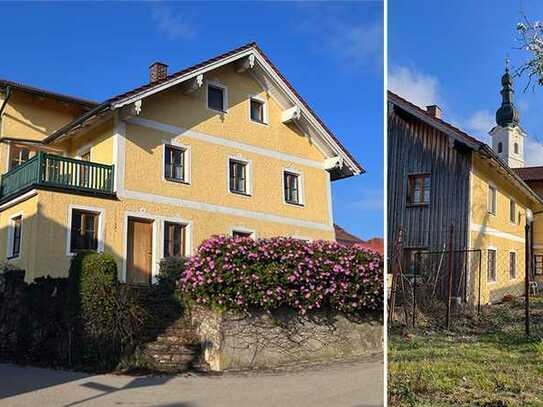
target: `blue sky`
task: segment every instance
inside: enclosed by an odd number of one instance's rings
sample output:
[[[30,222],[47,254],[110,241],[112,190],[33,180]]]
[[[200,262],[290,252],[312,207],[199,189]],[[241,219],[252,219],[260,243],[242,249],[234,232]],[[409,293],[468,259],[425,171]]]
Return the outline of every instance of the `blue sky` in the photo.
[[[146,82],[148,65],[156,60],[166,62],[172,72],[255,40],[301,94],[367,170],[365,175],[335,182],[333,186],[335,221],[364,239],[383,234],[383,146],[382,91],[383,87],[382,2],[336,3],[285,2],[211,3],[53,3],[46,3],[0,3],[0,15],[7,16],[0,25],[0,36],[3,40],[0,77],[100,101]]]
[[[495,123],[495,113],[501,102],[500,90],[505,58],[509,56],[512,68],[520,67],[528,57],[527,53],[519,49],[520,43],[517,39],[516,26],[524,14],[531,20],[543,20],[543,3],[539,1],[492,1],[488,0],[439,2],[424,0],[409,1],[389,0],[388,38],[389,42],[388,55],[389,75],[388,87],[420,105],[439,104],[444,111],[444,118],[486,142],[490,141],[487,132]],[[521,114],[521,125],[528,134],[525,152],[528,165],[543,165],[543,116],[540,109],[543,104],[543,88],[539,86],[526,88],[528,78],[515,78],[515,100]]]

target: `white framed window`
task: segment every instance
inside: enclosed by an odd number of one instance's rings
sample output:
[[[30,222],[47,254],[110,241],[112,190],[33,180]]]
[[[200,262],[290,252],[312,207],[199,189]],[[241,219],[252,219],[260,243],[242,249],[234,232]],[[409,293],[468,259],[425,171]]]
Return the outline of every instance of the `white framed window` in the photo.
[[[163,257],[181,256],[186,257],[191,256],[192,252],[192,221],[187,219],[166,217],[161,219],[162,237],[160,251]]]
[[[488,248],[487,251],[487,280],[489,283],[493,283],[497,281],[496,264],[497,254],[497,250],[494,248]]]
[[[513,280],[517,278],[517,255],[516,251],[510,251],[509,254],[509,278]]]
[[[169,181],[187,184],[191,184],[190,157],[190,146],[179,143],[173,141],[167,142],[164,141],[163,148],[163,158],[162,162],[163,166],[162,171],[162,176],[164,181]]]
[[[268,110],[267,112],[268,107],[266,101],[262,98],[258,96],[253,96],[249,95],[249,117],[251,121],[256,123],[263,124],[268,124]]]
[[[493,214],[491,215],[496,215],[497,199],[497,191],[495,186],[489,184],[488,187],[488,194],[487,207],[488,213]]]
[[[510,199],[509,212],[510,218],[510,222],[514,224],[517,224],[518,217],[517,216],[516,201],[512,199]]]
[[[252,192],[252,168],[251,161],[238,157],[231,156],[228,160],[228,191],[235,194],[246,196],[251,196]]]
[[[7,234],[7,259],[10,260],[16,259],[21,257],[22,240],[23,218],[23,213],[18,213],[10,216],[8,225]]]
[[[37,153],[33,150],[26,146],[15,144],[11,144],[9,151],[9,169],[12,169],[22,164],[31,158]]]
[[[206,84],[206,108],[213,111],[224,113],[228,112],[228,91],[227,87],[217,82],[213,81],[207,81]]]
[[[103,252],[104,248],[104,209],[91,207],[70,205],[68,213],[68,226],[67,231],[66,254],[72,256],[83,251],[92,251]]]
[[[283,195],[284,203],[292,205],[300,206],[304,206],[304,182],[303,173],[297,170],[289,168],[283,168]]]
[[[233,237],[243,237],[241,238],[249,237],[253,239],[256,239],[256,233],[254,230],[246,228],[242,226],[235,226],[230,229],[230,235]]]

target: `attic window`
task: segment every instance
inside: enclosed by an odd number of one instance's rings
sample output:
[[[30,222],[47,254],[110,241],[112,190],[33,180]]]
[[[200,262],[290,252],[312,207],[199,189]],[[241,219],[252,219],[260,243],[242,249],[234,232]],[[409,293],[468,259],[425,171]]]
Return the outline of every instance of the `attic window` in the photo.
[[[226,89],[221,87],[209,84],[207,90],[207,104],[208,108],[216,111],[225,112],[226,108],[225,107],[226,103],[225,102],[225,95]]]
[[[250,101],[250,117],[252,121],[260,123],[264,123],[266,122],[265,117],[265,103],[262,101],[255,98],[251,98]]]

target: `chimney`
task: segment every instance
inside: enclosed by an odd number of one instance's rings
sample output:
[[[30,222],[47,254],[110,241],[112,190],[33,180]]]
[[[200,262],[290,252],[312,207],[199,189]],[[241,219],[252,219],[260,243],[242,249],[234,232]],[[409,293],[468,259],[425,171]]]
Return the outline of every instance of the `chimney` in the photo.
[[[168,65],[164,64],[160,62],[155,62],[149,66],[149,79],[151,83],[158,81],[165,78],[167,75],[167,71]]]
[[[437,105],[430,105],[426,107],[427,113],[433,117],[440,119],[441,119],[442,115],[442,113],[441,108]]]

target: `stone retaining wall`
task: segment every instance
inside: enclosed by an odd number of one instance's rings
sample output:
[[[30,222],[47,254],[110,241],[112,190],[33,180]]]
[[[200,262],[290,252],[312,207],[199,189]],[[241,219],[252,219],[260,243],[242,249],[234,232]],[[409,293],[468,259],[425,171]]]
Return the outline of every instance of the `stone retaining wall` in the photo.
[[[192,322],[201,341],[203,349],[203,356],[211,370],[217,371],[256,368],[269,368],[298,361],[313,361],[355,356],[375,352],[383,352],[383,334],[382,313],[375,313],[356,320],[348,318],[334,310],[322,310],[303,317],[291,309],[283,309],[267,313],[263,311],[256,311],[244,314],[215,311],[200,307],[191,310]]]

